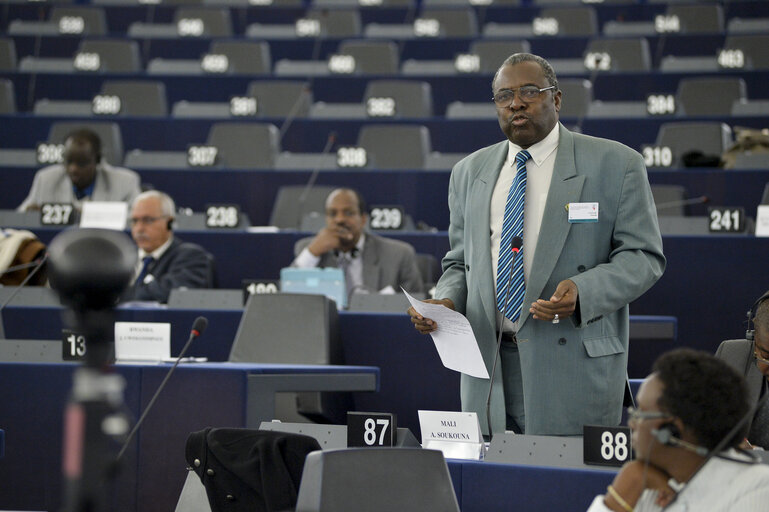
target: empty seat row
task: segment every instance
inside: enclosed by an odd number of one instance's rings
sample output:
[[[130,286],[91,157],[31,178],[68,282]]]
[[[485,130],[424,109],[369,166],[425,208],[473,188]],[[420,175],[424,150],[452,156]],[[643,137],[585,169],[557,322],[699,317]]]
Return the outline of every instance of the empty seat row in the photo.
[[[270,122],[218,122],[207,125],[207,138],[193,136],[185,139],[187,150],[177,150],[139,148],[128,150],[123,158],[123,141],[119,124],[109,122],[55,121],[50,126],[49,147],[61,143],[65,134],[75,126],[83,125],[92,126],[104,139],[105,156],[109,162],[137,169],[183,170],[192,168],[233,169],[303,169],[312,170],[361,169],[437,169],[448,170],[467,153],[441,153],[433,151],[430,131],[426,126],[418,124],[374,123],[361,124],[356,129],[357,136],[353,144],[338,143],[330,133],[324,152],[291,152],[281,148],[281,130]],[[721,155],[732,146],[733,138],[730,126],[723,121],[660,123],[655,139],[640,147],[648,167],[677,168],[692,166],[717,166]],[[0,160],[3,166],[30,167],[56,161],[55,146],[44,149],[37,148],[0,150]],[[760,159],[751,164],[751,158],[737,161],[736,168],[762,168],[766,162]],[[41,155],[47,156],[47,161],[40,160]]]
[[[242,93],[231,97],[228,102],[178,100],[171,106],[170,116],[181,118],[225,119],[230,118],[283,118],[348,119],[433,118],[434,110],[431,84],[420,80],[369,80],[360,101],[353,98],[347,102],[314,101],[311,83],[304,80],[253,80]],[[564,78],[558,82],[564,97],[559,115],[564,118],[635,118],[651,116],[706,117],[735,115],[745,117],[769,115],[769,99],[749,99],[745,82],[741,77],[714,77],[681,78],[676,94],[651,94],[648,98],[631,101],[604,101],[594,99],[592,83],[588,79]],[[153,80],[104,80],[97,94],[88,100],[40,98],[34,102],[33,114],[47,116],[138,116],[161,117],[170,115],[164,81]],[[446,119],[492,119],[496,116],[492,101],[472,102],[455,100],[446,107]],[[16,110],[13,82],[0,78],[0,114],[13,114]],[[485,84],[474,96],[484,97],[488,90]]]
[[[172,151],[133,149],[124,153],[120,127],[116,123],[101,122],[56,121],[51,126],[46,149],[37,148],[23,149],[0,149],[0,166],[32,166],[61,161],[61,147],[56,148],[75,127],[88,126],[99,134],[103,142],[103,154],[108,162],[136,169],[172,169],[209,168],[245,169],[308,169],[329,170],[341,168],[358,169],[374,168],[385,169],[448,169],[466,154],[444,154],[432,151],[430,133],[426,127],[419,125],[373,124],[363,125],[359,130],[356,145],[347,147],[334,147],[322,154],[281,151],[280,130],[271,123],[245,122],[212,123],[205,141],[191,140],[187,151]]]
[[[155,75],[248,74],[274,74],[280,76],[345,76],[367,74],[423,76],[447,76],[480,73],[493,73],[503,58],[513,53],[533,49],[527,40],[474,40],[456,48],[447,59],[413,58],[426,53],[410,50],[407,57],[400,44],[391,40],[347,39],[334,43],[321,55],[315,55],[308,59],[283,57],[273,62],[271,46],[279,43],[237,39],[209,41],[207,50],[200,51],[200,44],[190,50],[195,53],[186,57],[154,57],[147,62],[146,73]],[[14,71],[42,73],[143,73],[140,43],[129,39],[81,39],[72,55],[60,57],[27,55],[17,59],[15,41],[9,38],[0,38],[0,71]],[[584,50],[578,57],[542,54],[550,60],[559,75],[588,75],[596,73],[646,72],[654,69],[652,51],[647,38],[612,38],[586,40]],[[660,60],[660,71],[665,72],[712,72],[769,69],[769,34],[745,36],[728,36],[712,53],[699,55],[663,54]]]
[[[700,34],[728,33],[752,33],[765,31],[767,18],[734,18],[725,23],[724,8],[719,4],[689,5],[670,4],[665,11],[641,20],[609,20],[600,28],[596,10],[591,6],[543,6],[540,10],[527,12],[524,16],[503,16],[481,27],[478,14],[468,0],[451,3],[447,0],[425,1],[414,20],[413,12],[406,12],[401,22],[393,23],[391,14],[383,18],[389,21],[373,21],[363,26],[359,9],[360,0],[321,0],[313,3],[302,18],[287,24],[253,23],[246,27],[245,34],[251,37],[269,38],[322,37],[353,37],[361,35],[399,39],[419,37],[474,37],[479,35],[529,38],[557,36],[594,36],[601,33],[611,36],[644,36],[669,33]],[[233,27],[233,15],[227,7],[183,5],[175,9],[171,22],[137,21],[130,23],[126,32],[129,37],[141,38],[212,37],[228,37],[238,33]],[[8,26],[8,33],[14,35],[104,35],[117,32],[109,30],[104,7],[53,6],[45,20],[12,19]],[[242,0],[245,5],[260,5],[263,0]]]

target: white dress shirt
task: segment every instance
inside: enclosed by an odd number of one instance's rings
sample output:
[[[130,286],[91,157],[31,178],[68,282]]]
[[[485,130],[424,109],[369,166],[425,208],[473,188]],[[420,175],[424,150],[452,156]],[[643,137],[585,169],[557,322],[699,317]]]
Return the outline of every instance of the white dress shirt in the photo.
[[[743,464],[715,457],[713,457],[679,494],[675,502],[666,508],[664,512],[764,512],[769,510],[769,466],[765,464]],[[655,504],[656,491],[646,489],[634,508],[634,512],[658,512],[664,510]],[[604,495],[598,495],[593,502],[587,512],[614,512],[604,504]],[[726,452],[730,457],[744,458],[744,456],[733,450]]]
[[[154,251],[149,253],[140,248],[138,251],[138,260],[135,269],[133,280],[135,281],[138,277],[143,267],[143,261],[145,257],[152,256],[154,261],[158,261],[170,246],[173,240],[173,236],[170,236],[168,240]],[[145,278],[143,282],[148,282],[147,279],[153,279],[149,273]]]
[[[553,174],[559,139],[559,124],[557,123],[546,137],[527,149],[532,158],[526,162],[527,180],[524,208],[523,249],[524,283],[528,282],[548,194]],[[512,142],[508,142],[508,156],[501,170],[492,195],[490,210],[492,273],[496,290],[497,269],[504,214],[508,193],[517,172],[515,158],[522,148]],[[504,331],[517,331],[517,321],[515,326],[509,319],[505,319]],[[501,313],[497,312],[497,324],[502,317]],[[523,304],[522,308],[528,308],[528,304]]]
[[[357,255],[353,258],[350,252],[340,252],[338,258],[347,258],[349,262],[345,274],[346,286],[348,293],[357,290],[363,290],[363,251],[366,237],[364,232],[362,232],[356,245]],[[294,261],[292,265],[299,268],[314,268],[318,266],[321,256],[314,256],[307,247],[301,251]]]

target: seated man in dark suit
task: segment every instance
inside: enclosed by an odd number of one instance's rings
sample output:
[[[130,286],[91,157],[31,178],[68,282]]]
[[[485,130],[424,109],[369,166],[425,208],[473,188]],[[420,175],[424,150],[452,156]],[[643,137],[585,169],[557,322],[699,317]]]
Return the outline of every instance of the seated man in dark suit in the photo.
[[[36,173],[28,196],[18,208],[18,211],[39,210],[44,203],[69,203],[78,206],[84,200],[101,201],[120,201],[130,203],[140,192],[140,179],[137,173],[128,169],[110,166],[102,157],[101,140],[96,133],[86,128],[69,133],[65,141],[63,158],[64,162],[43,168]]]
[[[126,293],[125,300],[151,301],[166,302],[171,290],[175,288],[208,288],[213,286],[213,257],[198,245],[184,242],[174,236],[172,231],[174,218],[175,206],[171,197],[161,192],[152,190],[140,194],[134,202],[130,216],[131,234],[138,247],[139,254],[134,285]]]
[[[715,355],[726,362],[744,376],[748,387],[750,404],[754,404],[769,391],[769,290],[752,307],[749,314],[749,319],[753,324],[754,329],[748,329],[745,339],[726,340],[721,343]],[[769,450],[769,399],[756,411],[752,420],[748,424],[749,428],[747,440],[753,445]]]
[[[415,251],[409,244],[364,232],[368,217],[365,201],[356,190],[341,188],[330,193],[326,201],[326,226],[314,237],[305,238],[298,241],[295,246],[295,258],[291,266],[301,268],[324,267],[338,267],[344,269],[348,295],[359,290],[363,291],[378,292],[388,288],[395,292],[400,292],[400,286],[410,293],[421,293],[423,289],[422,278],[417,265]]]

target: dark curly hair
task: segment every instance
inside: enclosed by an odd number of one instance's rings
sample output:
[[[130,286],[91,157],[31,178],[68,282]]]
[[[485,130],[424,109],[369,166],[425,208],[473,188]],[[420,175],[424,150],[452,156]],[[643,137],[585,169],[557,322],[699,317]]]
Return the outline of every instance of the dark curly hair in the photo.
[[[90,144],[93,153],[97,162],[101,161],[102,151],[102,143],[97,133],[88,128],[79,128],[68,133],[63,141],[66,141],[71,139],[74,143],[81,144],[85,142]]]
[[[714,448],[749,411],[746,386],[742,377],[726,363],[705,352],[688,349],[677,349],[664,354],[655,361],[653,371],[664,385],[658,403],[660,409],[681,419],[685,426],[692,430],[699,443],[709,449]],[[726,446],[736,447],[746,435],[748,429],[744,425],[733,437]]]

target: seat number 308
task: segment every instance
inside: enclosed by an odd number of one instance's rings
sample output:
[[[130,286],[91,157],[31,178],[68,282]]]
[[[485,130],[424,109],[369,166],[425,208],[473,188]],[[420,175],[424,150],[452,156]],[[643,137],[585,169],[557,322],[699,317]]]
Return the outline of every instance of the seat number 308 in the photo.
[[[613,433],[609,431],[604,431],[601,436],[601,455],[606,461],[611,460],[626,461],[629,455],[628,438],[624,432],[619,432]]]

